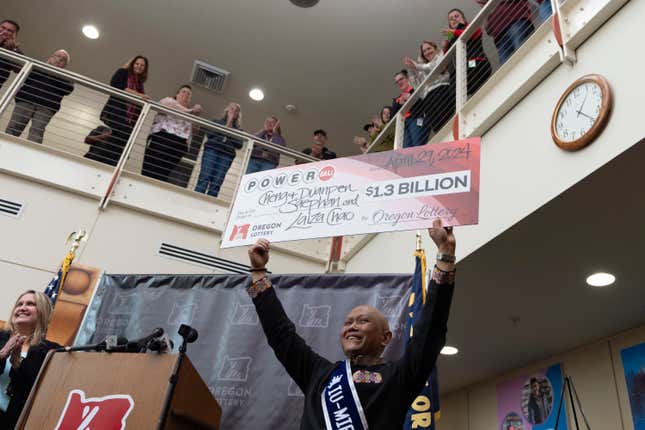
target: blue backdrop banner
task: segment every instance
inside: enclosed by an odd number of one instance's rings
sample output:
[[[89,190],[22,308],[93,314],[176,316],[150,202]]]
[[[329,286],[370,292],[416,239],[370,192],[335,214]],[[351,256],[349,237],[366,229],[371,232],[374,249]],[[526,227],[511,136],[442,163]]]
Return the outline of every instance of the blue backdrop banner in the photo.
[[[103,275],[76,342],[80,344],[99,342],[109,335],[122,335],[133,340],[161,326],[171,336],[176,348],[181,343],[177,330],[180,324],[189,324],[199,331],[199,339],[188,347],[188,355],[222,407],[222,428],[256,428],[259,422],[263,428],[298,429],[303,407],[303,395],[278,362],[267,343],[253,305],[245,290],[251,277],[243,275]],[[314,350],[333,361],[344,359],[338,336],[346,314],[358,304],[369,304],[381,310],[389,320],[394,339],[384,353],[387,359],[400,358],[406,341],[404,330],[411,275],[350,275],[280,275],[271,277],[279,297],[298,332]]]

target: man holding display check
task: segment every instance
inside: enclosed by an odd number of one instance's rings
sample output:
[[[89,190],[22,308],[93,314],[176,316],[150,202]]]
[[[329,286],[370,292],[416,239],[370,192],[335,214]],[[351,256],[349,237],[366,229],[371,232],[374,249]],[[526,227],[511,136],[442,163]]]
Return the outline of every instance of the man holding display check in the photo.
[[[437,295],[432,305],[425,306],[414,329],[414,334],[400,360],[386,362],[381,356],[392,337],[387,320],[378,310],[366,305],[355,307],[347,316],[340,333],[340,341],[347,360],[332,362],[314,352],[296,332],[295,327],[286,314],[267,276],[266,265],[269,259],[269,242],[262,239],[248,249],[252,270],[252,283],[247,291],[252,298],[268,342],[278,359],[306,396],[300,430],[387,430],[400,429],[411,404],[423,387],[445,342],[448,317],[454,289],[455,267],[455,238],[451,227],[444,227],[438,218],[428,231],[439,252],[429,288],[437,288]]]

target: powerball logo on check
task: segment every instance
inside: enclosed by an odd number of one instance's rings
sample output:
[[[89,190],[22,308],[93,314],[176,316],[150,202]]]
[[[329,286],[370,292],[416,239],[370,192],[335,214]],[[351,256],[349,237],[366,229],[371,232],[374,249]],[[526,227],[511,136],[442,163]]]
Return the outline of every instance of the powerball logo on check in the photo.
[[[281,173],[275,176],[266,176],[262,178],[253,178],[249,179],[244,188],[246,193],[251,193],[259,189],[262,191],[269,189],[274,189],[286,186],[296,186],[302,184],[310,184],[318,180],[323,181],[327,181],[333,178],[335,174],[334,166],[328,165],[319,170],[314,168],[304,171],[296,171],[288,173]]]

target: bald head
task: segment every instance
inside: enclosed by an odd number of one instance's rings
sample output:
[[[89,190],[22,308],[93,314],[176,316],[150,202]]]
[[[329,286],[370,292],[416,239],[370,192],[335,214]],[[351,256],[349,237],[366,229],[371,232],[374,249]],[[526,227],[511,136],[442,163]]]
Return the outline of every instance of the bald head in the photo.
[[[345,353],[348,358],[354,358],[361,355],[377,358],[380,356],[392,337],[388,322],[384,315],[379,310],[367,305],[362,305],[354,308],[348,313],[340,333],[340,338],[341,344]]]

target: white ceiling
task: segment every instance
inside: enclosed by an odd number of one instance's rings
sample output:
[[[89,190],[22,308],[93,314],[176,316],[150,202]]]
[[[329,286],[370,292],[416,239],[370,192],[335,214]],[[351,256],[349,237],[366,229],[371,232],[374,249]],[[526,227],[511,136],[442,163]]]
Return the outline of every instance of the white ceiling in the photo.
[[[194,101],[204,104],[207,118],[218,117],[227,101],[239,101],[243,106],[245,129],[252,132],[259,131],[266,115],[275,114],[282,118],[283,131],[289,146],[300,149],[309,146],[313,129],[324,128],[329,134],[329,146],[343,155],[356,153],[351,137],[362,132],[362,125],[397,93],[391,75],[402,68],[402,55],[416,56],[417,45],[422,39],[439,40],[449,8],[460,6],[471,19],[479,9],[473,0],[322,0],[313,8],[303,9],[292,5],[289,0],[106,0],[3,0],[1,14],[22,24],[19,40],[27,55],[43,59],[56,49],[65,48],[73,55],[70,69],[107,83],[113,72],[131,57],[140,53],[149,57],[151,65],[146,90],[155,100],[173,94],[178,85],[188,80],[193,60],[199,59],[231,71],[230,81],[224,94],[216,95],[201,89],[195,89]],[[81,26],[91,22],[101,30],[101,38],[93,41],[81,36]],[[253,102],[248,96],[249,88],[257,85],[264,89],[267,96],[263,102]],[[284,107],[292,103],[299,109],[296,114],[287,114]]]

